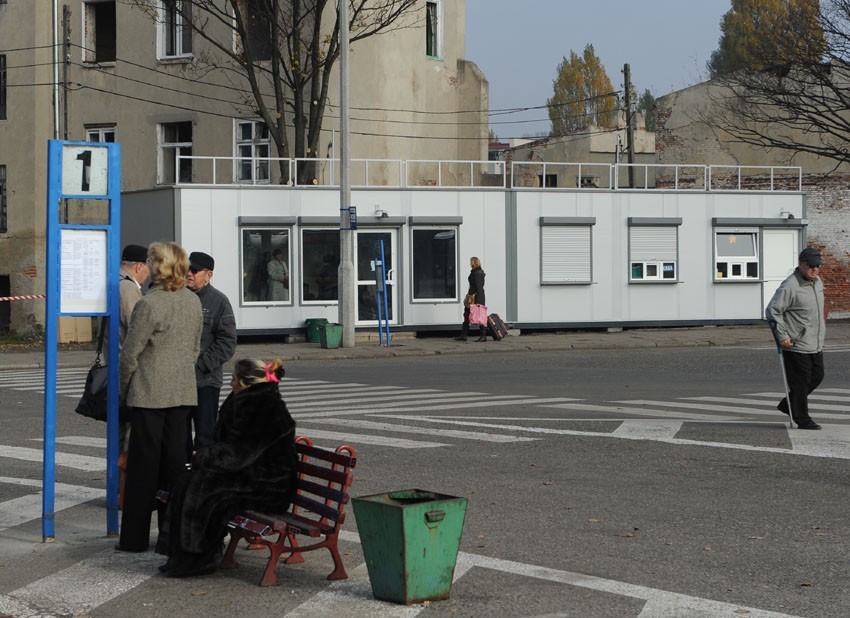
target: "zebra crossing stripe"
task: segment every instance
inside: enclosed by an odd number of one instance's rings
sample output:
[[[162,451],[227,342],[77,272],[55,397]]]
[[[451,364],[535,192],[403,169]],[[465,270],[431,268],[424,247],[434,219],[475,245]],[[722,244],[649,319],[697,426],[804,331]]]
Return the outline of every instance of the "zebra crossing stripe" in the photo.
[[[628,403],[640,405],[664,405],[677,408],[698,409],[743,413],[747,415],[766,416],[783,417],[775,408],[767,410],[752,408],[701,404],[676,401],[634,400],[618,402],[619,403]],[[818,414],[818,418],[839,419],[846,419],[849,417],[845,414],[822,413]]]
[[[163,557],[152,552],[136,553],[119,553],[111,549],[115,539],[104,539],[99,542],[110,545],[108,549],[69,567],[4,595],[0,595],[0,615],[35,617],[65,615],[73,616],[86,615],[99,606],[133,589],[152,577],[156,571],[156,566],[164,561]]]
[[[611,435],[618,437],[640,438],[654,440],[665,438],[674,438],[683,425],[683,421],[649,420],[625,420]]]
[[[701,401],[723,403],[736,403],[746,405],[757,405],[762,406],[771,404],[774,402],[767,402],[759,400],[754,400],[741,398],[725,397],[701,396],[703,397],[688,397],[683,399],[690,401]],[[809,395],[809,409],[841,411],[850,411],[850,406],[842,405],[831,405],[812,402],[812,400],[820,399],[824,399],[824,397],[817,398]],[[834,398],[827,398],[830,400],[834,400]],[[771,413],[775,413],[773,410]]]
[[[734,420],[738,417],[730,416],[724,416],[709,414],[704,414],[688,413],[668,410],[661,408],[656,409],[640,407],[599,405],[580,403],[565,403],[556,405],[547,405],[542,407],[583,411],[593,411],[656,417],[659,416],[669,416],[677,418],[692,420]],[[633,402],[616,402],[619,403],[635,403]]]
[[[323,411],[298,414],[297,419],[307,419],[332,416],[368,414],[371,409],[381,413],[398,412],[424,412],[487,407],[493,407],[513,405],[540,405],[554,402],[575,401],[579,400],[568,398],[538,398],[503,401],[482,401],[478,400],[457,402],[453,397],[454,405],[416,405],[385,407],[381,404],[369,406],[350,406],[345,408],[324,410]]]
[[[306,408],[323,407],[330,405],[338,405],[359,403],[363,402],[362,405],[354,405],[347,408],[353,410],[365,410],[396,406],[400,400],[408,397],[400,396],[386,398],[390,401],[374,403],[364,403],[374,399],[369,397],[346,399],[330,399],[322,401],[298,402],[291,404],[287,401],[288,407],[298,411]],[[483,393],[448,393],[444,392],[425,397],[419,394],[412,397],[414,405],[419,403],[426,404],[453,402],[458,403],[454,408],[465,407],[467,402],[481,401]],[[523,396],[488,396],[488,401],[496,402],[500,399],[504,401],[521,399]]]
[[[403,398],[406,399],[422,397],[447,396],[448,392],[432,389],[404,389],[404,390],[392,392],[379,392],[372,394],[367,394],[356,396],[350,399],[344,399],[340,400],[329,397],[323,397],[319,394],[307,397],[293,397],[285,396],[284,401],[289,405],[294,404],[305,405],[309,405],[313,402],[331,401],[337,403],[344,403],[366,401],[395,400]],[[472,395],[473,393],[452,393],[460,396],[467,395]],[[474,394],[480,397],[480,393],[474,393]]]
[[[106,464],[105,457],[96,457],[59,452],[55,452],[56,465],[80,470],[90,472],[106,472]],[[43,450],[23,447],[5,446],[0,451],[0,458],[11,458],[21,460],[41,463],[43,459]]]
[[[426,427],[358,420],[333,418],[325,418],[308,421],[312,424],[336,424],[347,428],[351,427],[376,431],[397,432],[449,437],[499,443],[505,443],[536,440],[536,438],[521,437],[509,435],[495,434],[457,430],[443,430]]]
[[[42,514],[42,498],[41,494],[42,482],[26,479],[21,479],[10,477],[0,477],[0,484],[9,484],[21,486],[37,487],[40,492],[23,496],[0,503],[0,532],[9,528],[40,518]],[[105,495],[105,489],[55,483],[55,513],[95,499],[102,499]]]
[[[406,440],[407,439],[375,436],[339,431],[329,431],[318,429],[306,428],[299,426],[298,432],[302,434],[307,435],[312,439],[317,440],[334,440],[338,442],[348,442],[354,445],[365,444],[407,449],[432,448],[450,446],[446,444],[433,442]]]

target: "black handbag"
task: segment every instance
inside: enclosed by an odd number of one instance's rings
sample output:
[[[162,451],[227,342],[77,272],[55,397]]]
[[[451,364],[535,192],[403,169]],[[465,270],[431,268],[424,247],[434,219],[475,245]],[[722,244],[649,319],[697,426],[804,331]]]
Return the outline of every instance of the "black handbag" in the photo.
[[[95,360],[87,375],[83,394],[75,409],[78,414],[105,422],[107,418],[107,387],[108,377],[107,366],[101,363],[101,356],[106,324],[105,317],[101,322]]]

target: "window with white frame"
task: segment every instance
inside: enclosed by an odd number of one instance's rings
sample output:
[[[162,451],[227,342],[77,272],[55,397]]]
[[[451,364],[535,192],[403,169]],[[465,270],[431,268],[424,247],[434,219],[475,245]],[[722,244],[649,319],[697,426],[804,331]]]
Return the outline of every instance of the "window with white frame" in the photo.
[[[106,126],[94,127],[86,127],[86,141],[92,142],[109,143],[114,143],[115,141],[116,132],[115,125],[104,125]]]
[[[303,304],[335,304],[338,300],[338,277],[340,241],[339,230],[334,228],[312,229],[301,229],[301,266],[302,298]]]
[[[178,160],[178,155],[182,157],[192,157],[192,121],[185,122],[165,123],[159,125],[159,150],[158,183],[163,184],[188,183],[192,182],[192,158],[182,158]]]
[[[540,219],[541,267],[541,284],[557,284],[592,283],[592,226],[596,223],[594,218],[550,218],[544,217]]]
[[[272,304],[291,303],[292,297],[290,293],[291,285],[290,266],[291,262],[290,245],[291,232],[289,227],[240,227],[242,250],[241,254],[242,288],[242,304]]]
[[[718,230],[714,233],[715,259],[715,280],[759,280],[759,238],[758,230]]]
[[[6,55],[0,55],[0,120],[7,120],[7,78]]]
[[[92,0],[84,3],[84,48],[83,58],[85,62],[92,63],[114,62],[116,58],[116,2],[112,0]]]
[[[262,120],[236,121],[236,176],[238,181],[246,182],[265,182],[269,181],[270,165],[269,159],[270,149],[270,134],[267,126]]]
[[[192,14],[192,0],[160,0],[160,19],[158,23],[159,53],[159,59],[192,57],[193,47]]]
[[[7,205],[7,192],[6,169],[6,165],[0,165],[0,232],[6,232],[8,229],[7,212],[8,214]]]
[[[629,251],[630,281],[634,282],[645,281],[659,281],[674,282],[678,280],[678,226],[682,223],[678,218],[660,226],[657,221],[652,224],[642,224],[633,218],[629,220]]]
[[[426,55],[429,57],[438,58],[442,56],[442,0],[426,1],[425,29],[426,31]]]
[[[457,227],[439,226],[413,228],[411,232],[412,238],[412,267],[413,301],[458,300],[458,275],[457,270],[458,258]]]

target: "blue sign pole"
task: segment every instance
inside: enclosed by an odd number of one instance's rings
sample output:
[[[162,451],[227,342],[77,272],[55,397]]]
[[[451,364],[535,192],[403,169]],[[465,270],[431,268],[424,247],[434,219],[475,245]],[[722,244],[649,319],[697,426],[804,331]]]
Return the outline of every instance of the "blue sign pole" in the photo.
[[[118,473],[117,469],[118,423],[118,336],[119,297],[118,286],[120,246],[120,145],[52,140],[48,144],[47,213],[47,247],[46,264],[47,294],[45,316],[45,377],[42,517],[43,541],[48,542],[55,540],[56,394],[58,319],[59,315],[78,316],[106,315],[116,317],[109,320],[107,426],[107,534],[115,534],[118,530]],[[60,221],[60,202],[65,199],[108,200],[109,221],[104,225],[74,225]],[[82,284],[73,285],[72,275]]]

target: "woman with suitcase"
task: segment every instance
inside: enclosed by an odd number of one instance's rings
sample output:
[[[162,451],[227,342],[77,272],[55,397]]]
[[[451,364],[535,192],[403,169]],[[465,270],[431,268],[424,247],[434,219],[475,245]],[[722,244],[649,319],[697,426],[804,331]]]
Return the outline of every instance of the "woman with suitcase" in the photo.
[[[477,256],[470,258],[470,273],[468,277],[469,289],[464,301],[464,317],[461,336],[454,338],[459,341],[467,341],[470,324],[470,309],[472,304],[486,305],[486,299],[484,289],[484,283],[486,275],[482,268],[480,259]],[[476,342],[483,342],[487,340],[487,332],[484,325],[479,325],[480,330],[480,334]]]

